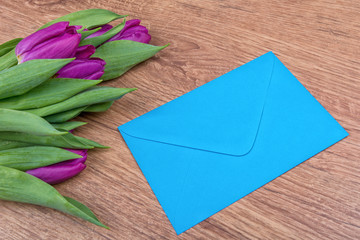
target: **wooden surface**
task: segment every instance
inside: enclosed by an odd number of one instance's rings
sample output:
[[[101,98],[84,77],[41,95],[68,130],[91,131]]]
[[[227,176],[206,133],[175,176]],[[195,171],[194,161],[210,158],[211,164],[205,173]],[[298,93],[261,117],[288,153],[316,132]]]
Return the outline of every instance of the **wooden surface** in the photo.
[[[90,123],[76,131],[78,135],[90,138],[112,147],[108,150],[91,150],[87,163],[87,169],[77,177],[56,187],[62,194],[70,196],[87,204],[111,230],[106,230],[81,220],[52,210],[30,205],[0,201],[0,239],[355,239],[360,237],[360,16],[360,0],[291,0],[287,1],[263,0],[200,1],[134,0],[97,0],[93,1],[77,0],[27,0],[0,0],[0,42],[27,35],[49,20],[74,11],[89,8],[104,8],[142,19],[144,25],[148,26],[153,37],[151,44],[159,45],[171,42],[171,46],[150,60],[136,67],[120,78],[106,84],[121,87],[136,87],[140,89],[126,96],[105,113],[83,115],[78,119]],[[350,136],[182,234],[177,236],[118,131],[116,127],[169,101],[271,50],[278,56],[299,80],[338,121],[349,132]]]

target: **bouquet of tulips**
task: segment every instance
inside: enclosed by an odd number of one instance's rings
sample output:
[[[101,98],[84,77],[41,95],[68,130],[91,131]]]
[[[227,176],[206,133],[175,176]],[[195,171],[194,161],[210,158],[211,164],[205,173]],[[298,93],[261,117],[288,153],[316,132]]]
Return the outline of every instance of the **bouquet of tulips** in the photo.
[[[0,45],[0,199],[34,204],[52,208],[78,217],[106,228],[85,205],[69,197],[62,196],[51,184],[60,183],[80,173],[84,168],[88,150],[94,148],[108,148],[98,143],[72,134],[72,130],[87,123],[76,121],[68,121],[83,112],[100,112],[108,110],[113,102],[128,93],[136,89],[99,86],[101,82],[119,77],[135,65],[151,57],[166,46],[153,46],[148,44],[151,38],[146,27],[140,25],[140,20],[124,20],[116,26],[108,25],[111,21],[126,17],[104,9],[90,9],[69,14],[47,23],[34,33],[23,39],[17,38]]]

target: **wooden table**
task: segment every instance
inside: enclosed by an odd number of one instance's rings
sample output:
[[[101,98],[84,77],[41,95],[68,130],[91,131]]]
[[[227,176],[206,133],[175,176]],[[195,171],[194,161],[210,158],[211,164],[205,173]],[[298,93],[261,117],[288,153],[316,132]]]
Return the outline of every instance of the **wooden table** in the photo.
[[[129,14],[131,18],[141,18],[153,37],[151,44],[158,45],[172,43],[169,47],[150,60],[136,67],[122,77],[105,84],[120,87],[136,87],[140,89],[126,96],[105,113],[85,114],[78,119],[90,123],[76,131],[78,135],[90,138],[112,147],[108,150],[95,150],[91,152],[87,162],[87,169],[77,177],[55,187],[62,193],[86,203],[111,230],[103,229],[81,220],[52,210],[30,205],[0,201],[0,239],[354,239],[360,237],[360,28],[360,0],[332,0],[282,1],[268,0],[195,1],[131,0],[121,1],[113,0],[77,1],[1,0],[1,29],[0,41],[4,42],[13,38],[26,36],[48,21],[65,14],[86,8],[105,8],[123,14]],[[337,120],[349,132],[350,136],[182,234],[177,236],[140,170],[125,144],[116,127],[169,101],[271,50],[278,56],[300,81]]]

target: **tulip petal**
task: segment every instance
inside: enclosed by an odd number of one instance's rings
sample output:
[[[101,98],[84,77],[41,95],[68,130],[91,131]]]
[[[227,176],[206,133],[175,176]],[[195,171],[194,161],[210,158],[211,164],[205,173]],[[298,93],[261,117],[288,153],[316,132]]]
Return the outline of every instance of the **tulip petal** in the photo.
[[[44,29],[38,31],[32,34],[20,41],[16,48],[15,52],[17,56],[21,55],[26,52],[31,50],[31,49],[37,45],[42,43],[43,42],[59,35],[62,34],[69,25],[69,22],[58,22]]]
[[[47,59],[70,58],[75,56],[75,52],[81,40],[81,35],[76,32],[75,28],[68,28],[63,35],[54,38],[49,40],[38,45],[29,51],[21,55],[21,62],[23,62],[34,59]]]
[[[81,25],[71,25],[77,30],[79,30],[83,27]]]
[[[96,47],[97,47],[102,44],[115,35],[121,31],[125,25],[125,22],[127,21],[123,21],[123,22],[115,26],[106,32],[99,36],[85,39],[84,39],[80,42],[80,46],[86,45],[90,44],[95,46]],[[86,34],[86,30],[85,32],[82,33],[83,38],[84,37],[84,33]],[[87,36],[91,35],[92,34],[88,34]],[[92,31],[91,29],[89,32]],[[94,33],[95,31],[91,32]]]
[[[130,35],[121,37],[117,40],[129,40],[138,42],[142,43],[146,43],[146,44],[150,42],[151,38],[151,36],[149,34],[141,32],[137,32]]]
[[[108,40],[107,42],[119,40],[129,40],[144,43],[149,43],[151,39],[151,35],[149,34],[148,33],[148,29],[144,26],[140,25],[141,20],[137,19],[133,19],[126,22],[124,28],[118,33]]]
[[[127,31],[123,32],[122,36],[130,35],[137,32],[141,32],[148,33],[148,29],[144,26],[140,25],[139,26],[135,26],[131,28],[130,27]]]
[[[89,59],[77,59],[68,64],[58,71],[58,77],[61,78],[79,78],[86,79],[95,80],[99,79],[102,75],[103,74],[106,62],[103,60],[99,58],[91,58]],[[97,77],[99,78],[94,78]]]
[[[82,163],[78,163],[74,164],[62,165],[57,164],[30,170],[29,170],[25,172],[40,179],[50,184],[57,184],[65,181],[75,176],[85,169],[86,165]]]
[[[91,80],[97,80],[101,78],[104,73],[104,71],[101,71],[97,72],[93,74],[87,76],[86,79]]]
[[[86,149],[64,149],[71,152],[82,156],[82,158],[79,158],[65,161],[61,162],[61,163],[65,165],[68,164],[84,163],[83,164],[86,162],[88,154],[87,153],[88,150]]]
[[[143,33],[148,34],[148,31],[146,27],[142,26],[136,26],[132,28],[131,28],[124,32],[120,32],[108,40],[107,42],[111,41],[120,40],[129,40],[136,41],[136,37],[130,37],[133,35],[137,33]],[[131,38],[133,39],[128,39]],[[150,38],[151,40],[151,37]]]
[[[106,24],[100,27],[102,28],[98,31],[97,31],[94,33],[85,38],[85,39],[88,38],[96,37],[101,35],[113,28],[113,26],[109,24]]]
[[[124,27],[123,32],[128,30],[130,28],[140,25],[141,21],[140,19],[131,19],[133,20],[126,21],[126,23]]]
[[[77,48],[75,55],[76,58],[79,59],[89,58],[91,55],[95,53],[96,49],[93,45],[83,45],[85,46],[81,46]]]
[[[122,36],[128,31],[132,28],[138,26],[139,26],[139,25],[141,21],[142,20],[136,19],[131,19],[133,20],[126,21],[125,24],[124,28],[118,33],[108,40],[107,42],[111,41],[120,40],[118,39]]]

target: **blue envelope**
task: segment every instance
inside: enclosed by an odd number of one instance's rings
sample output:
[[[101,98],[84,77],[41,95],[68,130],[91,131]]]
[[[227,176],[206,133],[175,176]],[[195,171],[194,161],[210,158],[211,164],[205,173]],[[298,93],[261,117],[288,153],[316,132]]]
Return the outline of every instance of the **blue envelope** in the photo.
[[[347,136],[348,134],[337,122],[289,71],[273,53],[270,52],[200,87],[119,127],[121,133],[128,146],[178,235],[190,228],[313,156]]]

